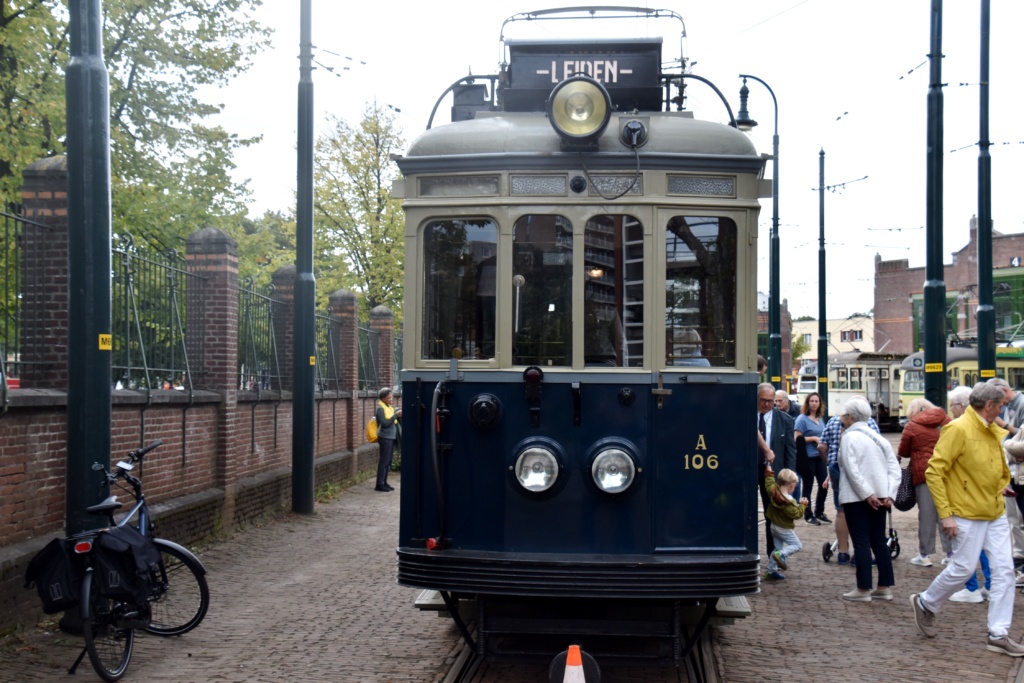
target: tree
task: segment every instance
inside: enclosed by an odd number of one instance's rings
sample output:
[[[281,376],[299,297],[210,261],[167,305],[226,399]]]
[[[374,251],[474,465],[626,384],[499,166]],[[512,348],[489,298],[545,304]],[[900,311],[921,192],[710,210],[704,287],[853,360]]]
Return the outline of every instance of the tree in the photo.
[[[256,142],[201,123],[221,109],[200,99],[200,87],[223,85],[248,67],[250,57],[266,45],[268,33],[249,16],[262,0],[108,0],[103,3],[103,58],[109,74],[112,194],[114,231],[131,233],[159,247],[180,247],[185,236],[197,228],[241,216],[247,191],[244,183],[236,183],[229,177],[234,149]],[[23,167],[38,158],[63,152],[65,127],[64,66],[68,61],[68,11],[58,0],[13,0],[5,0],[0,22],[0,201],[17,203]]]
[[[67,61],[67,29],[43,0],[24,0],[20,2],[5,0],[0,6],[0,209],[7,210],[19,204],[22,181],[21,172],[29,164],[60,149],[65,132],[63,64]]]
[[[314,201],[318,298],[325,299],[330,292],[343,287],[362,293],[367,309],[384,304],[394,312],[397,324],[401,318],[404,264],[403,217],[400,202],[391,196],[391,181],[398,176],[398,170],[390,155],[401,151],[404,143],[389,111],[374,104],[367,106],[359,126],[354,128],[343,120],[332,119],[333,129],[316,143]]]
[[[802,335],[797,335],[792,338],[791,353],[791,357],[794,363],[795,363],[806,353],[811,350],[811,344],[805,342]]]

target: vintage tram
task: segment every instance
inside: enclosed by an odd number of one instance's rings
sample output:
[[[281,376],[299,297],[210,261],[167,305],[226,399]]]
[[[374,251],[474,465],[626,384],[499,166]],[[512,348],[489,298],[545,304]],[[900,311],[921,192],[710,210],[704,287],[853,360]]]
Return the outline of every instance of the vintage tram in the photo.
[[[404,177],[394,187],[404,206],[406,260],[402,389],[403,431],[398,582],[439,592],[465,636],[482,653],[531,652],[531,633],[562,633],[603,651],[634,638],[647,655],[680,657],[692,620],[706,624],[719,598],[754,593],[759,588],[755,410],[756,356],[756,275],[759,197],[770,196],[771,186],[763,177],[765,159],[735,126],[701,120],[683,109],[683,85],[708,86],[686,72],[685,59],[663,70],[661,38],[636,40],[506,41],[507,61],[498,75],[462,79],[454,87],[453,123],[427,129],[397,161]],[[475,600],[476,639],[467,628],[459,602]],[[722,115],[735,121],[721,93]]]

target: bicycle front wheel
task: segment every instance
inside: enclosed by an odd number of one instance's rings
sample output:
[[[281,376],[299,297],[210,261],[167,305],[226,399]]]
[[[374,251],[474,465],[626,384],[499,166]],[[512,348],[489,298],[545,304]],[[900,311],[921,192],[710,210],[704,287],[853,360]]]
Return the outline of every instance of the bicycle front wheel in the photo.
[[[81,614],[85,647],[92,665],[99,676],[106,681],[117,681],[125,674],[133,651],[134,629],[122,626],[123,604],[101,596],[98,590],[98,580],[93,570],[88,570],[84,576],[81,594]]]
[[[165,636],[181,635],[195,628],[204,618],[209,606],[209,590],[205,577],[205,571],[194,557],[162,539],[153,539],[154,543],[161,554],[160,573],[150,591],[151,622],[145,631],[156,635]]]

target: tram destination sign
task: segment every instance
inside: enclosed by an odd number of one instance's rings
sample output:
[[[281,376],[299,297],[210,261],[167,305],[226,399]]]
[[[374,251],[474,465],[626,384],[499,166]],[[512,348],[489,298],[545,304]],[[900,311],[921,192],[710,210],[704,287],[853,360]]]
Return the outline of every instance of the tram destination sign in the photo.
[[[509,41],[509,84],[504,94],[504,108],[508,111],[543,111],[549,94],[558,83],[572,76],[585,75],[601,82],[608,91],[616,111],[657,111],[662,109],[661,66],[661,39],[638,39],[629,41]]]

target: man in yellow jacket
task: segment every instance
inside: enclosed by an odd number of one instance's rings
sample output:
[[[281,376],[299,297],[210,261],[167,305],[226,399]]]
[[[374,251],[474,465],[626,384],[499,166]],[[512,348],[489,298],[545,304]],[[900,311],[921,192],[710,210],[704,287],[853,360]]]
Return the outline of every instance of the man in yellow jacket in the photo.
[[[910,597],[918,629],[928,638],[936,635],[935,618],[941,607],[975,571],[982,549],[988,555],[991,571],[991,586],[988,613],[988,649],[1015,657],[1024,657],[1024,646],[1012,640],[1008,634],[1012,619],[1014,592],[1014,575],[1009,527],[1005,514],[1003,495],[1014,495],[1009,487],[1010,475],[1002,449],[1002,441],[1007,432],[994,422],[1002,407],[1003,393],[999,387],[982,381],[972,389],[966,412],[943,428],[927,468],[925,475],[943,530],[953,541],[952,559],[925,591]]]

